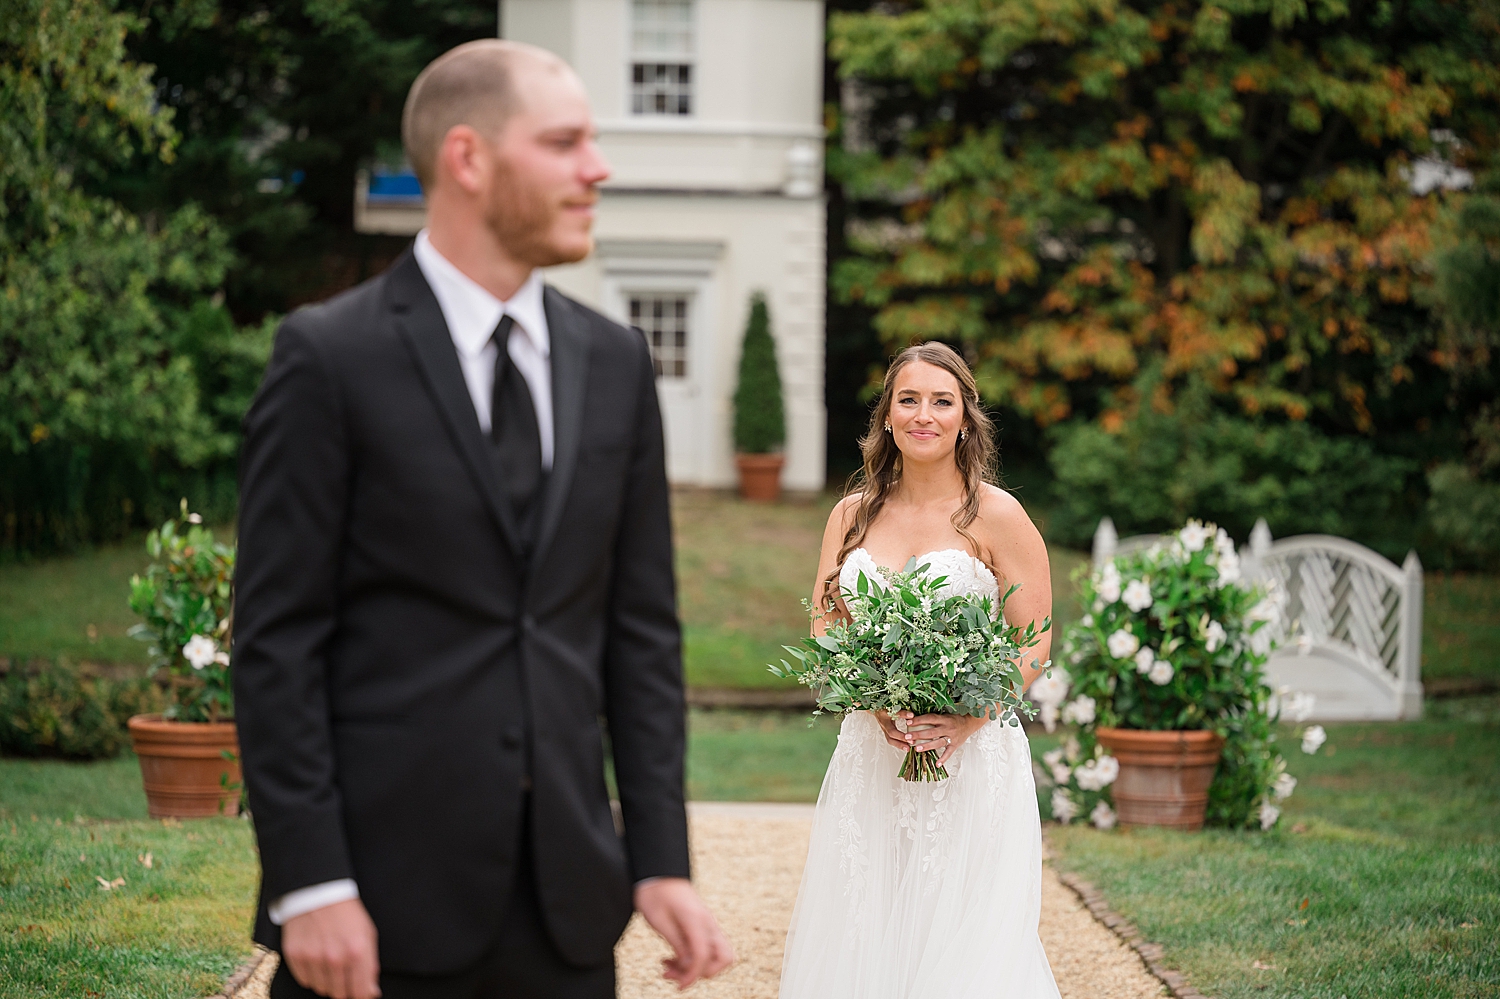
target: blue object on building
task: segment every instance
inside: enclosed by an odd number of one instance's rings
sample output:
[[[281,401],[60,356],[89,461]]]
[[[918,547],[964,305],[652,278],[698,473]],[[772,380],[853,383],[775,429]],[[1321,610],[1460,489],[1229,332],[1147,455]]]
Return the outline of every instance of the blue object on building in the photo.
[[[372,204],[396,205],[401,204],[421,204],[423,197],[420,182],[414,173],[408,170],[398,171],[375,170],[371,172],[367,194],[367,201]]]

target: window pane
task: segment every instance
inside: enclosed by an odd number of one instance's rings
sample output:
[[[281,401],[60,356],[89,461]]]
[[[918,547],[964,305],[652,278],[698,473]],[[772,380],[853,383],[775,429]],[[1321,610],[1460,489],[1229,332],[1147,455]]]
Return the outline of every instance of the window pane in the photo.
[[[688,296],[668,294],[638,294],[629,297],[629,312],[632,322],[641,327],[645,333],[652,355],[654,369],[658,377],[685,378],[688,373],[688,354],[690,331],[688,324]]]

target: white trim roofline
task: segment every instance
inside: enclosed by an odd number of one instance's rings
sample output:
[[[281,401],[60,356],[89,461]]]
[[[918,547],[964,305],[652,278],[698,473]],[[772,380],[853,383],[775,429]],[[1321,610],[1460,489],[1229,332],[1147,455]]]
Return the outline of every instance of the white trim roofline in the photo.
[[[689,117],[643,115],[597,120],[600,135],[696,135],[744,138],[797,138],[823,141],[826,131],[819,125],[767,122],[702,120]]]

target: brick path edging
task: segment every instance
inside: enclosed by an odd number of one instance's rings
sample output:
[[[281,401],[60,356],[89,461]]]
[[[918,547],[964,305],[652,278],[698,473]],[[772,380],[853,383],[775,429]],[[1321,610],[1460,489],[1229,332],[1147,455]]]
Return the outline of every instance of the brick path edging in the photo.
[[[226,981],[220,992],[209,999],[233,999],[260,967],[262,963],[273,956],[273,952],[257,945],[254,954],[233,973]]]
[[[1075,893],[1094,918],[1138,954],[1148,971],[1163,984],[1174,999],[1207,999],[1191,985],[1181,973],[1168,968],[1162,963],[1165,953],[1162,945],[1146,941],[1138,929],[1110,908],[1097,888],[1087,881],[1071,873],[1059,872],[1059,880]]]

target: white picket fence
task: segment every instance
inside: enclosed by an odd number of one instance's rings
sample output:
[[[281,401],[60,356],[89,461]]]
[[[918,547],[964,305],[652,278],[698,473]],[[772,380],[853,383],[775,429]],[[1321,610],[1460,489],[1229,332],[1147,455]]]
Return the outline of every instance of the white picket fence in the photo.
[[[1302,535],[1274,541],[1264,519],[1258,520],[1241,555],[1245,579],[1278,589],[1283,599],[1282,613],[1270,626],[1270,637],[1278,644],[1266,666],[1272,685],[1316,696],[1315,721],[1416,719],[1422,715],[1421,652],[1423,589],[1422,565],[1414,551],[1409,552],[1402,567],[1351,540],[1325,535]],[[1096,567],[1116,555],[1144,549],[1163,540],[1156,534],[1119,539],[1111,519],[1102,519],[1093,538],[1093,561]]]

